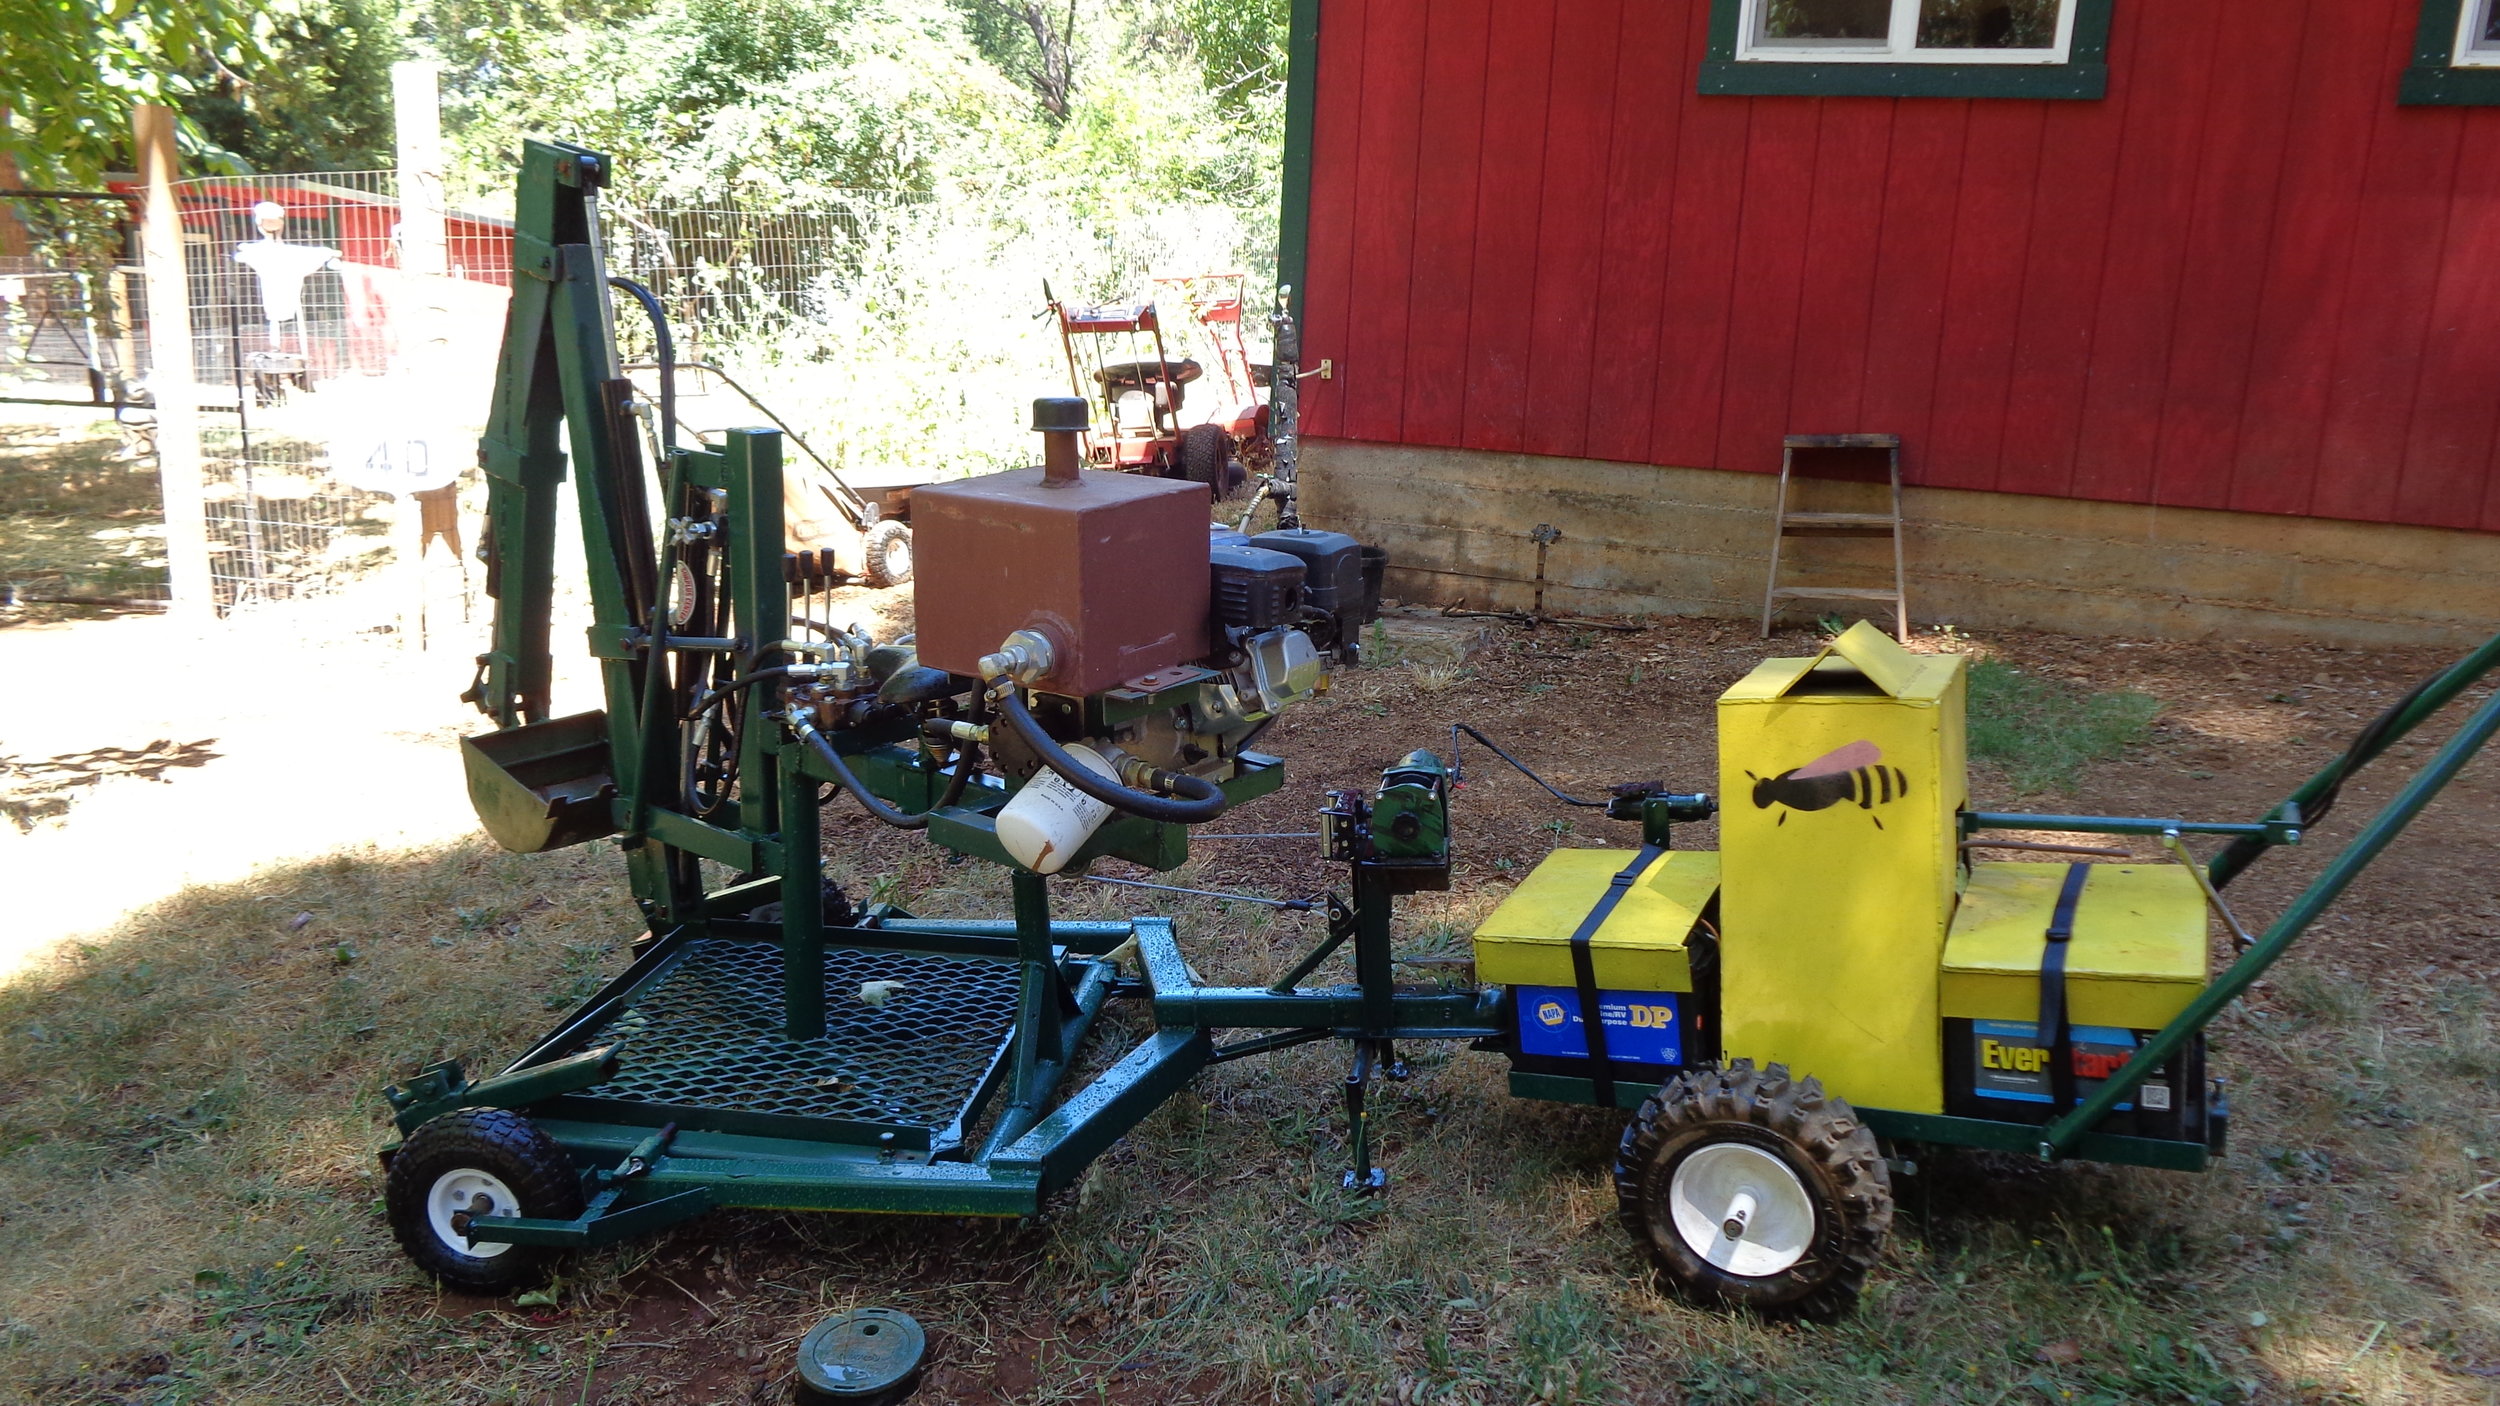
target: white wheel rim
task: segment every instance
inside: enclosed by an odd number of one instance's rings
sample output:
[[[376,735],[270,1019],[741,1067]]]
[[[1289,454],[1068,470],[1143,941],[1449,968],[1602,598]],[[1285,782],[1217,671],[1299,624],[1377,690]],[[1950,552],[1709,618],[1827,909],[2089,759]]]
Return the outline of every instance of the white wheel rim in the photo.
[[[464,1233],[454,1225],[454,1215],[516,1217],[521,1214],[517,1197],[506,1183],[491,1174],[474,1168],[456,1168],[439,1176],[427,1196],[427,1212],[434,1232],[449,1249],[474,1258],[494,1258],[513,1248],[508,1243],[470,1243]]]
[[[1690,1251],[1715,1268],[1744,1278],[1763,1278],[1782,1273],[1804,1258],[1814,1236],[1816,1212],[1802,1180],[1785,1161],[1762,1149],[1740,1142],[1717,1142],[1694,1151],[1676,1166],[1668,1193],[1674,1228]]]

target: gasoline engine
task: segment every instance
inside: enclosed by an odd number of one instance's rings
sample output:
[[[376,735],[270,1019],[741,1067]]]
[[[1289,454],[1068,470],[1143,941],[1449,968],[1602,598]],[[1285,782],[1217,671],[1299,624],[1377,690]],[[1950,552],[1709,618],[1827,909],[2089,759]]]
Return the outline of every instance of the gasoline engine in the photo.
[[[1034,426],[1046,439],[1040,467],[922,488],[915,493],[917,632],[886,645],[853,631],[833,631],[815,645],[817,659],[780,668],[781,714],[794,734],[823,757],[840,785],[880,819],[918,829],[931,812],[902,812],[846,763],[845,731],[889,729],[898,713],[912,713],[923,737],[948,750],[949,792],[937,808],[955,804],[984,751],[988,769],[1021,785],[995,818],[997,842],[1017,864],[1043,875],[1065,868],[1114,810],[1172,825],[1213,819],[1229,802],[1221,783],[1276,763],[1248,749],[1283,709],[1326,688],[1332,666],[1357,659],[1361,627],[1377,613],[1377,576],[1367,582],[1359,543],[1347,534],[1295,528],[1249,536],[1209,525],[1203,484],[1081,470],[1086,401],[1054,397],[1036,402]]]

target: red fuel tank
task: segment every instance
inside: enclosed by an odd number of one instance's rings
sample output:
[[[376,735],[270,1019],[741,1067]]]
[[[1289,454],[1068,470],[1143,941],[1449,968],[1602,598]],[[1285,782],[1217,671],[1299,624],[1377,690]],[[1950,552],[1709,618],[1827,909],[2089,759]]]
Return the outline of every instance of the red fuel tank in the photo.
[[[1193,482],[1091,470],[1055,480],[1038,466],[917,488],[911,503],[918,659],[924,664],[967,676],[1016,629],[1032,629],[1051,639],[1054,665],[1035,687],[1075,697],[1097,693],[1160,669],[1193,661],[1207,650],[1210,584],[1207,486]]]

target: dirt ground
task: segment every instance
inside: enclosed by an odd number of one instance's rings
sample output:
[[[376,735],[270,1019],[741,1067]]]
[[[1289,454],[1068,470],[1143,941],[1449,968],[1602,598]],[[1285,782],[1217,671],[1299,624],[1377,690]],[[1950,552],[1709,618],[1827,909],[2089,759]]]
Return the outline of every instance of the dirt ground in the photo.
[[[54,1267],[115,1220],[52,1224],[0,1281],[13,1388],[64,1401],[780,1401],[796,1336],[831,1308],[878,1302],[915,1312],[933,1331],[925,1402],[1589,1400],[2476,1400],[2500,1380],[2500,1216],[2489,1207],[2500,1079],[2476,1064],[2407,1105],[2302,1102],[2359,1067],[2438,1047],[2492,998],[2500,780],[2488,758],[2472,767],[2217,1034],[2216,1068],[2242,1089],[2234,1155],[2206,1179],[1998,1166],[1955,1158],[1902,1191],[1907,1224],[1857,1327],[1817,1333],[1687,1310],[1659,1297],[1614,1226],[1604,1172],[1612,1120],[1505,1100],[1496,1057],[1434,1050],[1382,1114],[1387,1197],[1337,1196],[1336,1053],[1315,1051],[1220,1070],[1144,1125],[1040,1225],[728,1214],[573,1263],[553,1299],[531,1307],[437,1294],[380,1235],[368,1151],[385,1136],[377,1085],[440,1053],[502,1057],[623,960],[622,870],[607,851],[501,860],[471,833],[452,739],[476,725],[453,699],[469,672],[462,647],[417,654],[343,616],[307,610],[191,633],[158,618],[87,619],[0,629],[0,748],[17,772],[100,749],[193,744],[180,763],[64,790],[65,808],[0,829],[0,878],[25,907],[1,956],[17,974],[0,1046],[35,1058],[27,1030],[76,991],[94,951],[262,903],[261,978],[284,983],[427,931],[508,939],[491,983],[455,1016],[382,996],[371,1024],[285,1085],[314,1130],[246,1159],[288,1190],[226,1237],[311,1263],[299,1241],[334,1233],[333,1266],[293,1311],[283,1275],[251,1279],[201,1230],[158,1282],[126,1266],[126,1330],[98,1303],[73,1365],[39,1340],[72,1332]],[[1305,831],[1326,788],[1367,788],[1408,749],[1449,750],[1453,721],[1479,727],[1567,792],[1644,779],[1715,791],[1713,699],[1763,657],[1819,647],[1809,630],[1765,642],[1732,622],[1662,620],[1631,633],[1444,621],[1425,614],[1381,633],[1371,666],[1283,720],[1261,745],[1288,759],[1287,787],[1207,828],[1233,834]],[[1918,648],[1972,650],[2093,690],[2140,689],[2164,705],[2149,741],[2059,795],[2020,797],[1977,767],[1975,806],[2254,819],[2447,654],[2093,640],[2005,632],[1921,634]],[[1403,910],[1400,950],[1416,959],[1465,954],[1464,933],[1553,847],[1633,845],[1633,828],[1561,806],[1471,743],[1454,805],[1455,883]],[[1318,930],[1310,918],[1068,881],[1054,887],[1069,913],[1174,912],[1208,975],[1274,976]],[[1004,886],[835,804],[825,834],[835,876],[934,914],[1000,912]],[[2252,925],[2271,917],[2428,752],[2408,743],[2353,786],[2315,844],[2264,861],[2229,896]],[[1342,884],[1307,840],[1209,840],[1171,883],[1293,899]],[[443,879],[443,894],[391,916],[352,918],[348,899],[307,879],[340,861],[334,885]],[[22,1149],[46,1093],[22,1079],[0,1088],[0,1143]],[[2058,1297],[2112,1292],[2094,1323],[2060,1328]],[[844,596],[889,633],[907,623],[896,596]],[[97,1182],[145,1197],[165,1154]],[[2152,1314],[2178,1322],[2148,1367],[2132,1357]],[[2443,1229],[2435,1244],[2384,1234],[2388,1217]],[[2022,1306],[1958,1305],[1983,1280]],[[1715,845],[1706,824],[1678,831],[1678,845]],[[137,1073],[113,1097],[157,1098]]]

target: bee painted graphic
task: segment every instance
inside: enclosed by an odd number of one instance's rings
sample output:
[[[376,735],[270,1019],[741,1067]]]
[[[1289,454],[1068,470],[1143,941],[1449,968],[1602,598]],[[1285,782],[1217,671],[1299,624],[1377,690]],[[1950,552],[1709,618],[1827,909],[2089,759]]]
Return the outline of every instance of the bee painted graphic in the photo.
[[[1765,779],[1746,772],[1754,780],[1753,801],[1758,808],[1783,807],[1776,823],[1784,825],[1789,810],[1815,811],[1850,802],[1865,810],[1878,829],[1884,828],[1880,817],[1873,814],[1875,808],[1907,795],[1907,777],[1897,768],[1881,764],[1882,750],[1870,741],[1861,740],[1842,746],[1806,764]]]

